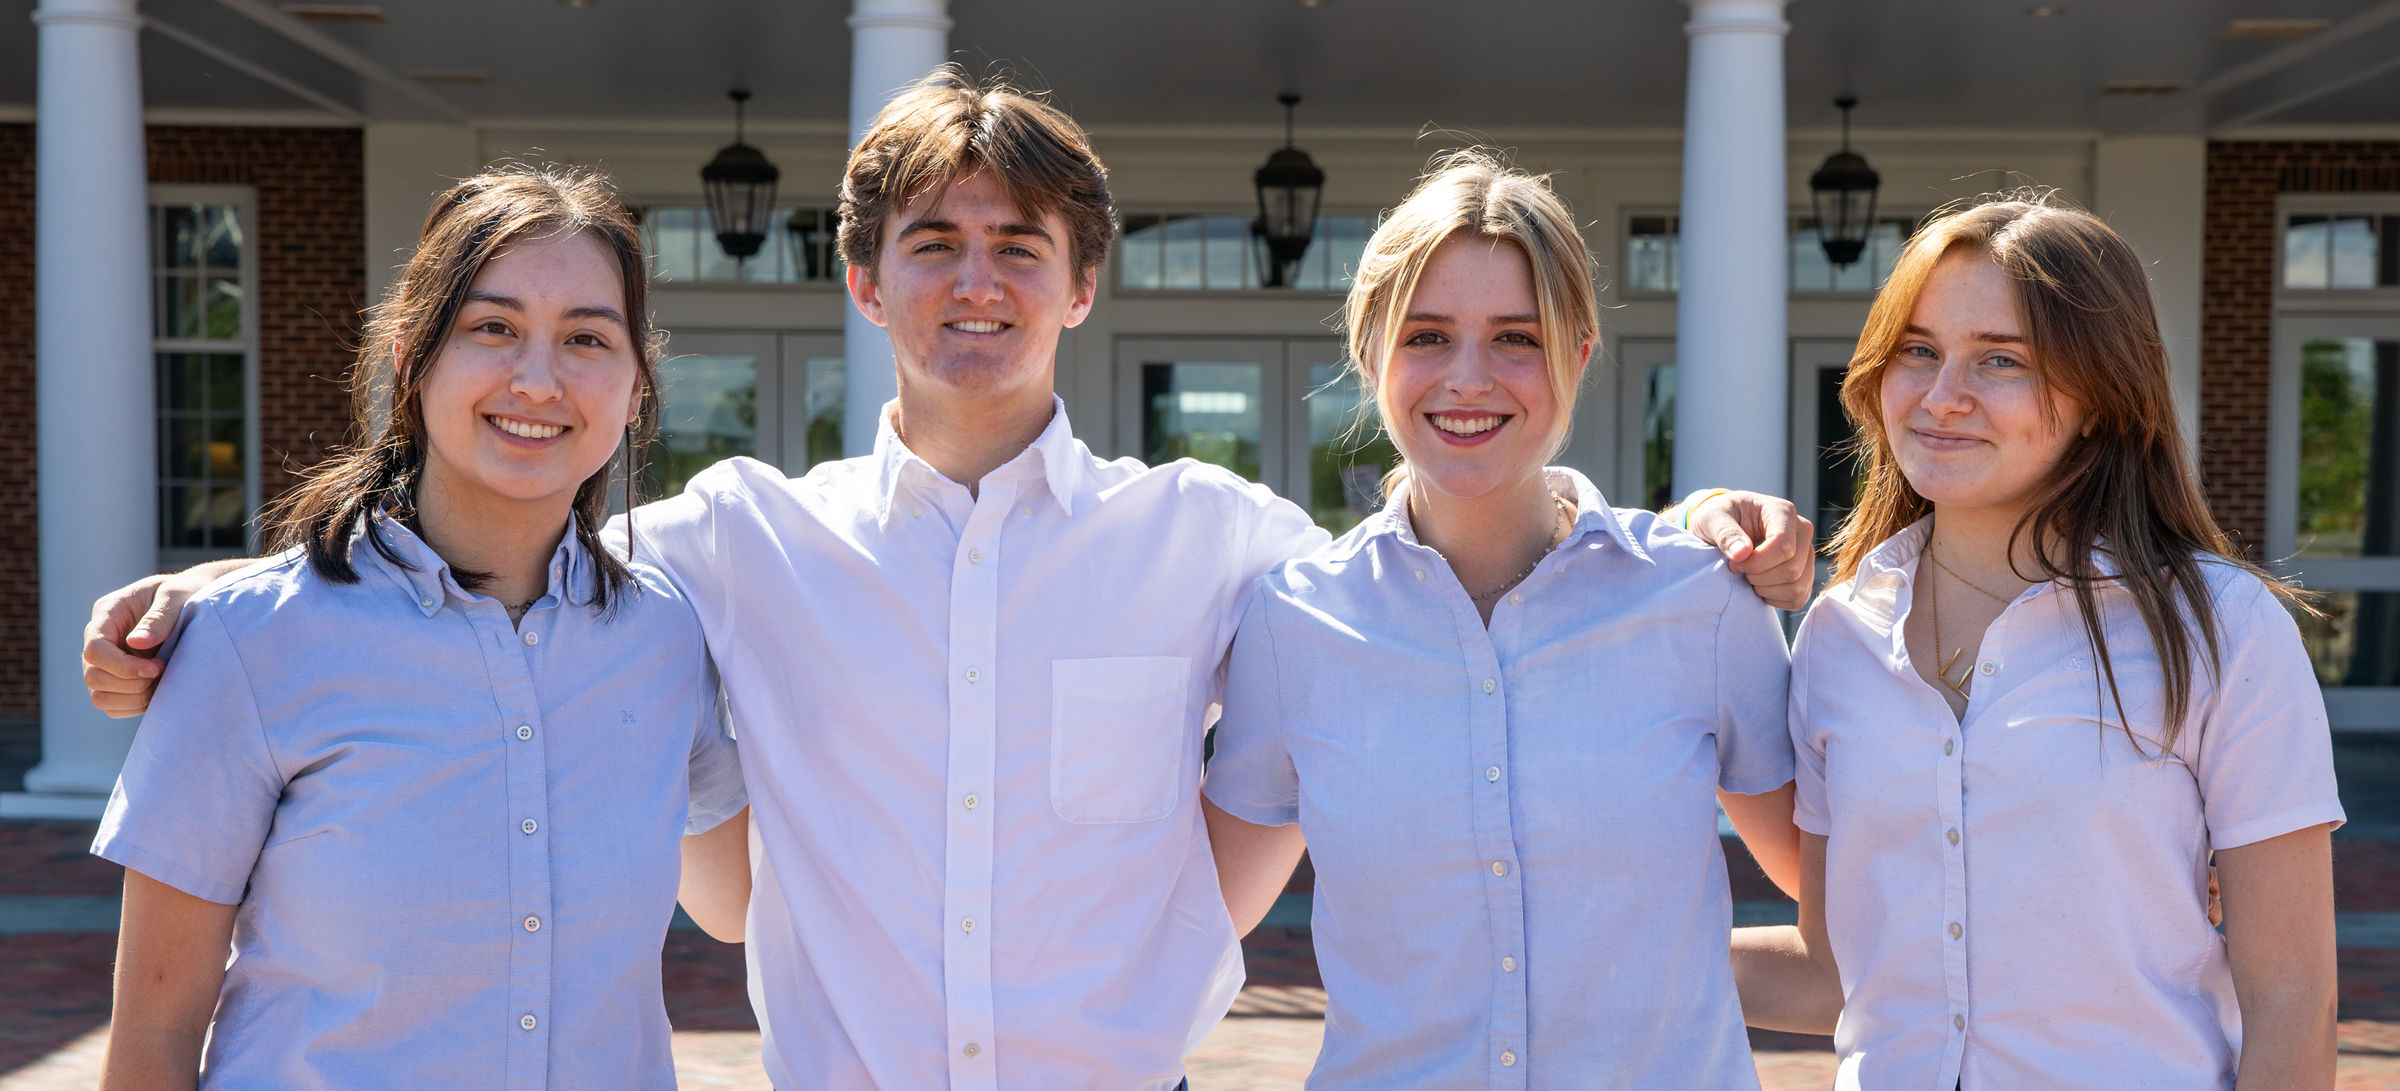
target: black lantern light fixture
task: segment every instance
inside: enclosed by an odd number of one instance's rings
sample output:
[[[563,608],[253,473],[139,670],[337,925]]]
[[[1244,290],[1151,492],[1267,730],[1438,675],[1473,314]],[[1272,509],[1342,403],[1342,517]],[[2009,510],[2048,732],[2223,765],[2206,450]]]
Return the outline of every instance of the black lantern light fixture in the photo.
[[[1287,113],[1287,146],[1275,152],[1253,175],[1261,213],[1252,226],[1252,233],[1262,244],[1258,249],[1262,285],[1269,287],[1290,287],[1311,242],[1325,175],[1293,141],[1294,109],[1301,99],[1295,92],[1278,96]]]
[[[1854,96],[1844,95],[1834,101],[1842,116],[1842,149],[1828,157],[1809,179],[1820,243],[1829,261],[1838,268],[1854,264],[1862,257],[1873,221],[1879,176],[1862,157],[1849,148],[1850,112],[1858,103]]]
[[[706,203],[716,226],[716,236],[725,254],[739,260],[757,255],[769,233],[780,171],[760,150],[742,141],[743,107],[751,96],[745,88],[728,92],[736,107],[736,142],[721,149],[701,170]]]

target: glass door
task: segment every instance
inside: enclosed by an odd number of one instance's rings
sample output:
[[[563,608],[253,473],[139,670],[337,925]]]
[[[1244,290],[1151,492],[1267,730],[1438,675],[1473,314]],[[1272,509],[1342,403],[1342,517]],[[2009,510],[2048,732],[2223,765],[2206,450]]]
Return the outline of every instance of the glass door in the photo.
[[[726,457],[751,456],[798,475],[818,461],[840,457],[843,382],[840,334],[711,331],[677,333],[660,368],[660,436],[648,469],[653,496],[678,494],[693,475]]]
[[[1221,465],[1250,480],[1265,483],[1312,514],[1318,523],[1337,534],[1356,524],[1380,502],[1380,477],[1395,458],[1352,378],[1342,373],[1340,342],[1329,338],[1261,339],[1148,339],[1119,341],[1117,351],[1118,426],[1133,454],[1154,465],[1186,457]]]
[[[1854,449],[1856,433],[1840,403],[1840,391],[1856,342],[1830,339],[1795,339],[1792,343],[1789,434],[1791,438],[1791,501],[1816,524],[1816,544],[1822,550],[1852,509],[1863,486],[1864,463]]]
[[[2298,618],[2336,729],[2400,731],[2400,316],[2361,315],[2314,318],[2285,317],[2278,322],[2270,430],[2268,554],[2278,567],[2318,594],[2317,606],[2325,616]]]

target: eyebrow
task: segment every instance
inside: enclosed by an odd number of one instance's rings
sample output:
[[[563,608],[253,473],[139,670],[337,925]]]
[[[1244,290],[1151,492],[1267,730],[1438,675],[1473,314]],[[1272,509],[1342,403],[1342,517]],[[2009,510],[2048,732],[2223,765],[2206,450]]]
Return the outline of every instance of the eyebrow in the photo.
[[[965,233],[964,228],[956,222],[928,217],[909,222],[895,235],[895,240],[921,233]],[[1053,236],[1045,229],[1037,224],[1017,222],[1005,222],[995,226],[989,233],[1004,237],[1031,237],[1047,242],[1055,242]]]
[[[2020,335],[2012,332],[1990,331],[1977,331],[1968,335],[1973,339],[1981,342],[2003,344],[2023,344],[2026,340]],[[1930,339],[1934,337],[1933,332],[1912,324],[1904,328],[1905,333]]]
[[[611,322],[624,329],[630,329],[630,325],[619,310],[615,308],[598,304],[588,304],[567,309],[563,316],[570,319],[596,319]],[[526,309],[522,301],[513,297],[487,291],[471,291],[467,297],[469,301],[486,303],[522,314]]]

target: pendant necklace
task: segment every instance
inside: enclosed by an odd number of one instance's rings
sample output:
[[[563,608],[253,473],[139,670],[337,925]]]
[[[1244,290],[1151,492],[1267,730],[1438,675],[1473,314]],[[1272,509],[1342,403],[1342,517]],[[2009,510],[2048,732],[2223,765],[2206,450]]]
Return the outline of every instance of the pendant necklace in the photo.
[[[1970,700],[1970,684],[1973,671],[1972,666],[1959,670],[1957,682],[1950,681],[1949,675],[1965,651],[1963,643],[1936,672],[1936,678],[1943,687],[1958,695],[1963,700]],[[1927,604],[1932,613],[1932,628],[1936,657],[1940,656],[1942,646],[1938,600],[1939,575],[1927,579]],[[1946,573],[1971,589],[2005,604],[2009,601],[1966,579],[1941,562],[1928,539],[1926,555],[1940,573]]]

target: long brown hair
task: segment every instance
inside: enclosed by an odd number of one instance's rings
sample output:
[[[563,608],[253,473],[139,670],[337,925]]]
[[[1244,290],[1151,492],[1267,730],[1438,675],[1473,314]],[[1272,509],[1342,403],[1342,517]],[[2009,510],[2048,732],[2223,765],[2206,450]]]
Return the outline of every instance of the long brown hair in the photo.
[[[408,568],[375,523],[379,512],[413,523],[415,492],[425,460],[427,440],[421,389],[483,265],[511,245],[530,239],[581,233],[600,243],[618,265],[644,406],[617,457],[581,483],[574,497],[572,531],[593,560],[592,602],[605,615],[621,593],[636,586],[630,572],[601,546],[598,533],[608,514],[607,488],[612,471],[624,472],[629,510],[639,469],[635,462],[656,434],[656,364],[662,340],[649,324],[646,300],[647,264],[637,225],[607,178],[589,170],[518,165],[486,171],[460,182],[435,200],[423,227],[418,247],[402,273],[372,309],[350,380],[361,441],[318,464],[263,512],[273,549],[303,548],[316,573],[334,583],[356,583],[359,577],[351,562],[354,529],[363,525],[365,539],[387,561]],[[452,568],[461,586],[472,590],[491,576]],[[377,412],[388,393],[389,412]]]
[[[2123,728],[2132,736],[2106,642],[2096,591],[2112,584],[2128,592],[2158,652],[2165,681],[2165,716],[2157,742],[2171,749],[2189,707],[2195,631],[2212,677],[2220,666],[2219,624],[2200,564],[2205,558],[2227,562],[2255,574],[2288,601],[2296,601],[2289,588],[2238,558],[2206,506],[2178,424],[2169,369],[2143,267],[2127,243],[2094,215],[2062,205],[2045,191],[2021,191],[1985,197],[1929,221],[1911,238],[1871,309],[1840,394],[1855,427],[1867,477],[1862,497],[1833,540],[1836,580],[1851,579],[1871,551],[1933,510],[1902,474],[1883,424],[1881,389],[1884,370],[1899,347],[1917,301],[1938,262],[1955,249],[1981,254],[2001,270],[2013,286],[2027,348],[2046,402],[2063,393],[2085,407],[2087,426],[2040,485],[2007,542],[2013,566],[2019,540],[2030,540],[2035,574],[2018,573],[2026,580],[2064,580],[2073,590],[2086,635]],[[2108,554],[2113,574],[2095,562],[2095,549]]]

